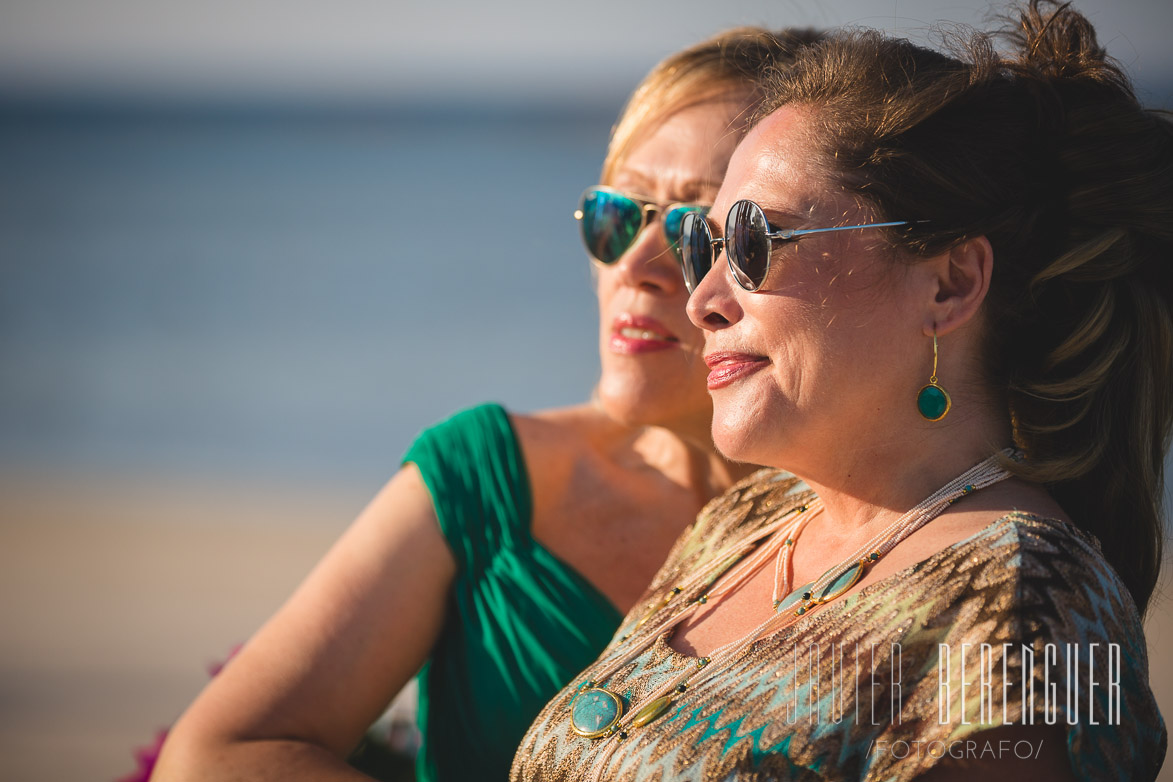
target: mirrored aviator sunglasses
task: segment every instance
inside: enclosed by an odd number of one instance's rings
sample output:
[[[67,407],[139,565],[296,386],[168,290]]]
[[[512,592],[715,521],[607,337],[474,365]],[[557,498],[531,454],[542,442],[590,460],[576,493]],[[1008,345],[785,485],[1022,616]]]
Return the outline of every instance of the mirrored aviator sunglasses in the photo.
[[[675,203],[663,205],[603,186],[593,186],[584,191],[574,215],[579,222],[582,240],[589,255],[595,260],[605,265],[614,264],[633,245],[644,227],[659,214],[665,239],[676,260],[680,260],[680,239],[683,220],[689,214],[706,214],[708,206],[692,203]]]
[[[838,231],[910,225],[912,221],[901,221],[807,229],[775,229],[770,226],[761,207],[753,201],[742,200],[733,204],[727,216],[724,237],[714,239],[705,215],[686,214],[681,224],[681,264],[687,290],[691,294],[712,267],[716,256],[724,249],[732,275],[743,289],[753,292],[761,288],[769,271],[771,250],[774,243],[780,241],[796,241],[808,235]]]

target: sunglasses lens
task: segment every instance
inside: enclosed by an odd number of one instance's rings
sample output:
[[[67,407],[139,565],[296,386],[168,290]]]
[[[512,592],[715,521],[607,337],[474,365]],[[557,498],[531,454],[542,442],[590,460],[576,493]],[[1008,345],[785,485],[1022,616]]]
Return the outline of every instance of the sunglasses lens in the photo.
[[[742,200],[736,203],[730,211],[726,223],[726,250],[734,276],[743,288],[750,291],[757,291],[764,282],[768,269],[771,245],[768,222],[760,207],[751,201]]]
[[[640,205],[624,195],[591,187],[584,193],[580,207],[582,239],[589,254],[601,263],[610,264],[618,260],[634,242],[642,225],[643,213]]]
[[[682,223],[686,215],[694,212],[704,216],[708,211],[708,207],[688,204],[675,206],[664,214],[662,224],[666,240],[671,251],[678,261],[682,260],[681,249]]]
[[[681,222],[681,237],[680,244],[682,269],[687,290],[692,293],[712,266],[713,254],[711,233],[704,215],[699,212],[687,212]]]

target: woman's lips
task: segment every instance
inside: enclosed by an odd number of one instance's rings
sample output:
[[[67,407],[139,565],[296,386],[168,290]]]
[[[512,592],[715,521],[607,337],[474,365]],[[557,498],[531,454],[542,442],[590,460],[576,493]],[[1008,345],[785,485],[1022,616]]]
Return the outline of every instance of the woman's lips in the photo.
[[[624,313],[613,320],[609,347],[612,352],[631,355],[672,349],[679,346],[679,339],[657,320],[647,316]]]
[[[731,352],[716,352],[705,355],[704,360],[710,371],[707,380],[707,386],[709,390],[723,388],[766,367],[769,363],[768,359],[759,355]]]

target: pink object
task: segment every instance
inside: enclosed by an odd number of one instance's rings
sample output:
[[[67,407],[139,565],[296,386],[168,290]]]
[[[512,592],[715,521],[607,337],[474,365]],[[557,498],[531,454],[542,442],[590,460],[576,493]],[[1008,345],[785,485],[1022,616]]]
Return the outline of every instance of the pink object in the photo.
[[[156,734],[154,741],[150,745],[138,748],[134,752],[138,768],[130,774],[119,778],[116,782],[149,782],[150,777],[168,733],[168,729],[160,729]]]
[[[156,763],[168,733],[168,729],[159,729],[152,744],[134,750],[134,754],[138,767],[135,771],[128,775],[119,778],[116,782],[149,782],[151,774]],[[243,644],[237,644],[229,652],[224,660],[212,663],[207,669],[209,676],[214,677],[220,673],[228,663],[242,648]]]
[[[210,664],[207,668],[209,676],[214,677],[220,673],[231,660],[243,647],[243,643],[234,646],[229,652],[226,658],[221,661]]]

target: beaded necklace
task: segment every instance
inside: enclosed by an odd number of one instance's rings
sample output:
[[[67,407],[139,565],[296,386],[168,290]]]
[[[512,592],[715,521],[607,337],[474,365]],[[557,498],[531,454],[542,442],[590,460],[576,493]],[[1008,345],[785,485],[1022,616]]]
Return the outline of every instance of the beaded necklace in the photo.
[[[816,580],[796,589],[774,607],[776,612],[784,612],[799,603],[793,615],[801,616],[816,605],[828,602],[842,595],[858,582],[868,568],[911,534],[965,496],[1006,479],[1010,475],[999,463],[1000,457],[1016,458],[1017,450],[1009,448],[985,460],[941,487],[931,495],[874,536],[841,563],[827,570]]]
[[[634,639],[630,650],[595,672],[594,677],[579,684],[570,703],[572,731],[587,738],[605,740],[617,738],[594,766],[597,776],[628,731],[652,723],[670,709],[674,699],[744,653],[754,643],[793,621],[815,606],[834,600],[848,591],[875,562],[962,497],[1011,477],[1000,460],[1022,458],[1015,449],[1004,449],[954,478],[872,537],[849,556],[814,581],[786,594],[790,579],[790,555],[800,532],[823,505],[817,499],[792,511],[742,541],[729,545],[683,584],[673,588],[662,602],[652,608],[622,640]],[[735,590],[765,565],[771,556],[775,556],[774,609],[768,618],[745,635],[711,651],[652,691],[628,712],[621,696],[597,684],[614,674],[701,607]],[[663,611],[704,585],[712,585],[719,577],[722,581],[671,613]],[[666,618],[652,622],[662,611]]]

